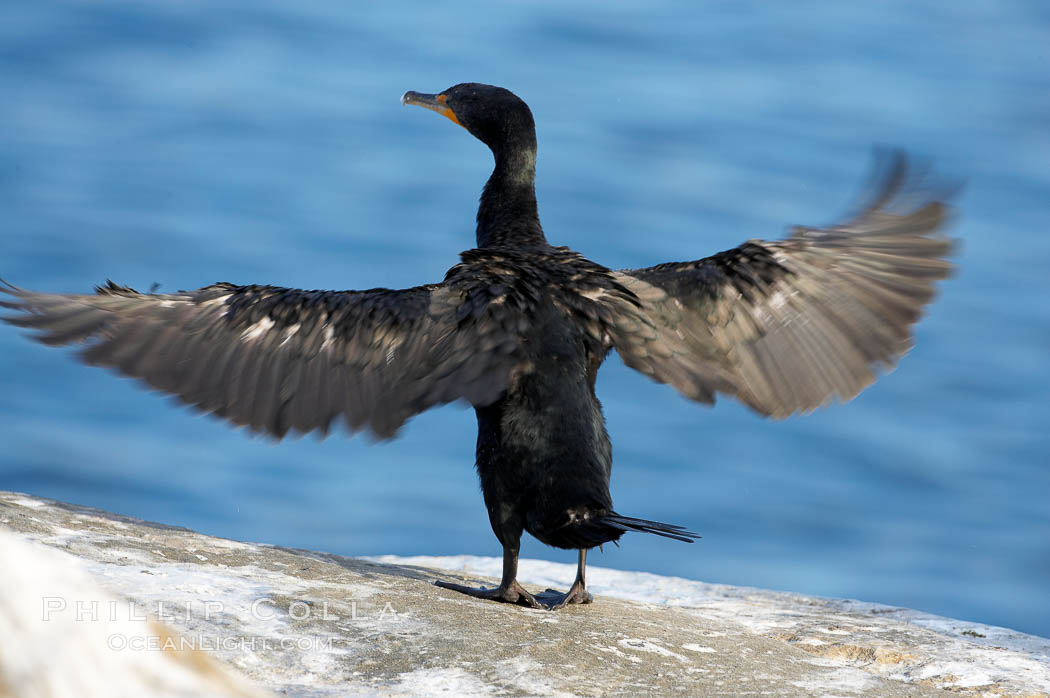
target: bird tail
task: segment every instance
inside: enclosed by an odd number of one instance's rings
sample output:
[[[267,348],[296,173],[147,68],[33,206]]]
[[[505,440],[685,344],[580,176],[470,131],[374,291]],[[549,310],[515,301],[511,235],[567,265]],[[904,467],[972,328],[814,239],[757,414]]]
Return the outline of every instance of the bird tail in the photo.
[[[614,512],[606,515],[599,519],[601,523],[622,531],[629,531],[649,533],[689,543],[702,536],[687,530],[683,527],[671,524],[619,515]]]

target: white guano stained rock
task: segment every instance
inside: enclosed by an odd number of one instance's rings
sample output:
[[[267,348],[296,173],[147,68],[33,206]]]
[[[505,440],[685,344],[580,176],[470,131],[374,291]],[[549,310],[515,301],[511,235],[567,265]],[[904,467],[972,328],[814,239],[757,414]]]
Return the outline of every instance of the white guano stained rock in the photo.
[[[143,695],[262,696],[268,691],[302,697],[358,695],[511,695],[543,696],[730,695],[1029,696],[1050,694],[1050,641],[1010,631],[872,604],[808,597],[597,568],[587,570],[596,603],[549,612],[479,601],[433,586],[435,578],[494,585],[500,560],[474,557],[360,559],[218,539],[189,531],[26,495],[0,492],[0,570],[18,569],[18,575],[0,573],[0,696],[62,697],[135,695],[135,681],[151,686]],[[518,578],[530,588],[565,587],[575,574],[572,566],[524,560]],[[55,619],[42,617],[62,605],[70,613],[61,632],[65,661],[56,661]],[[100,613],[76,615],[76,609],[97,600]],[[178,649],[153,647],[149,637],[176,642]],[[195,680],[212,681],[206,690],[193,688]]]

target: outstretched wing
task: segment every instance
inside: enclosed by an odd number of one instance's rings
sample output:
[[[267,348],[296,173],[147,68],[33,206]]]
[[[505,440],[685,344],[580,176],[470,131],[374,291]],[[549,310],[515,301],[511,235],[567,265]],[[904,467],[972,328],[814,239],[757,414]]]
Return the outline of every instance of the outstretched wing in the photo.
[[[506,388],[519,359],[519,334],[523,317],[510,313],[506,286],[489,286],[483,274],[473,274],[468,263],[454,267],[445,283],[403,290],[305,291],[265,286],[239,286],[223,283],[193,291],[170,294],[144,294],[110,283],[92,295],[55,295],[0,286],[9,297],[0,304],[23,313],[5,320],[36,331],[35,338],[48,345],[84,343],[80,356],[89,364],[114,368],[232,422],[281,437],[292,429],[303,433],[318,429],[325,432],[340,414],[352,432],[367,427],[379,438],[390,438],[409,417],[432,406],[460,399],[479,405],[494,401]]]
[[[699,401],[713,403],[716,392],[732,395],[762,414],[779,418],[814,409],[834,399],[849,400],[875,380],[877,369],[892,367],[911,345],[910,328],[934,294],[933,283],[949,276],[952,241],[936,233],[946,219],[947,206],[930,193],[908,187],[904,157],[896,157],[871,204],[851,222],[825,228],[797,228],[789,238],[777,242],[753,241],[705,259],[619,272],[617,280],[638,296],[652,325],[635,332],[636,319],[630,319],[610,337],[625,363]]]

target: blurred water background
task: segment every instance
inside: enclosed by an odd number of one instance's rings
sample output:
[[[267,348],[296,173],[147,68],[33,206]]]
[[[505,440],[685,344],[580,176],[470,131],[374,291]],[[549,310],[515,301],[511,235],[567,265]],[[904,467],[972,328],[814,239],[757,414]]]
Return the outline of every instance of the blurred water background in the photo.
[[[851,403],[782,423],[768,423],[728,400],[710,411],[609,360],[598,379],[616,455],[612,490],[620,512],[683,524],[705,535],[695,546],[635,535],[593,557],[591,564],[901,605],[1050,636],[1050,421],[1047,417],[1050,333],[1050,6],[1036,1],[839,3],[689,2],[374,3],[7,0],[0,7],[0,210],[0,273],[16,285],[76,293],[108,278],[143,289],[194,288],[220,280],[329,288],[403,287],[437,280],[473,242],[474,206],[492,162],[484,146],[437,116],[398,104],[404,90],[437,91],[463,80],[510,86],[532,106],[539,129],[538,197],[547,236],[614,268],[699,258],[754,237],[780,237],[788,224],[827,224],[846,213],[870,165],[872,144],[898,145],[933,159],[938,172],[968,183],[958,202],[959,271],[917,329],[917,346],[898,369]],[[418,417],[391,444],[344,437],[274,442],[249,436],[27,340],[7,326],[0,330],[0,486],[226,536],[347,554],[498,554],[473,473],[473,411],[449,406]],[[522,555],[565,561],[574,556],[527,539]]]

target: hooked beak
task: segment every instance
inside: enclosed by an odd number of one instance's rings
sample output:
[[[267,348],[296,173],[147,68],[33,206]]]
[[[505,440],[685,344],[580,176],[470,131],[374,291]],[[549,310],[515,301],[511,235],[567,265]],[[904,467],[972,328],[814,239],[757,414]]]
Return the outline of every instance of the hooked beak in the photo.
[[[402,96],[401,101],[402,105],[413,105],[420,106],[434,111],[446,117],[456,124],[462,126],[455,114],[446,104],[446,94],[429,94],[412,91],[408,91]]]

